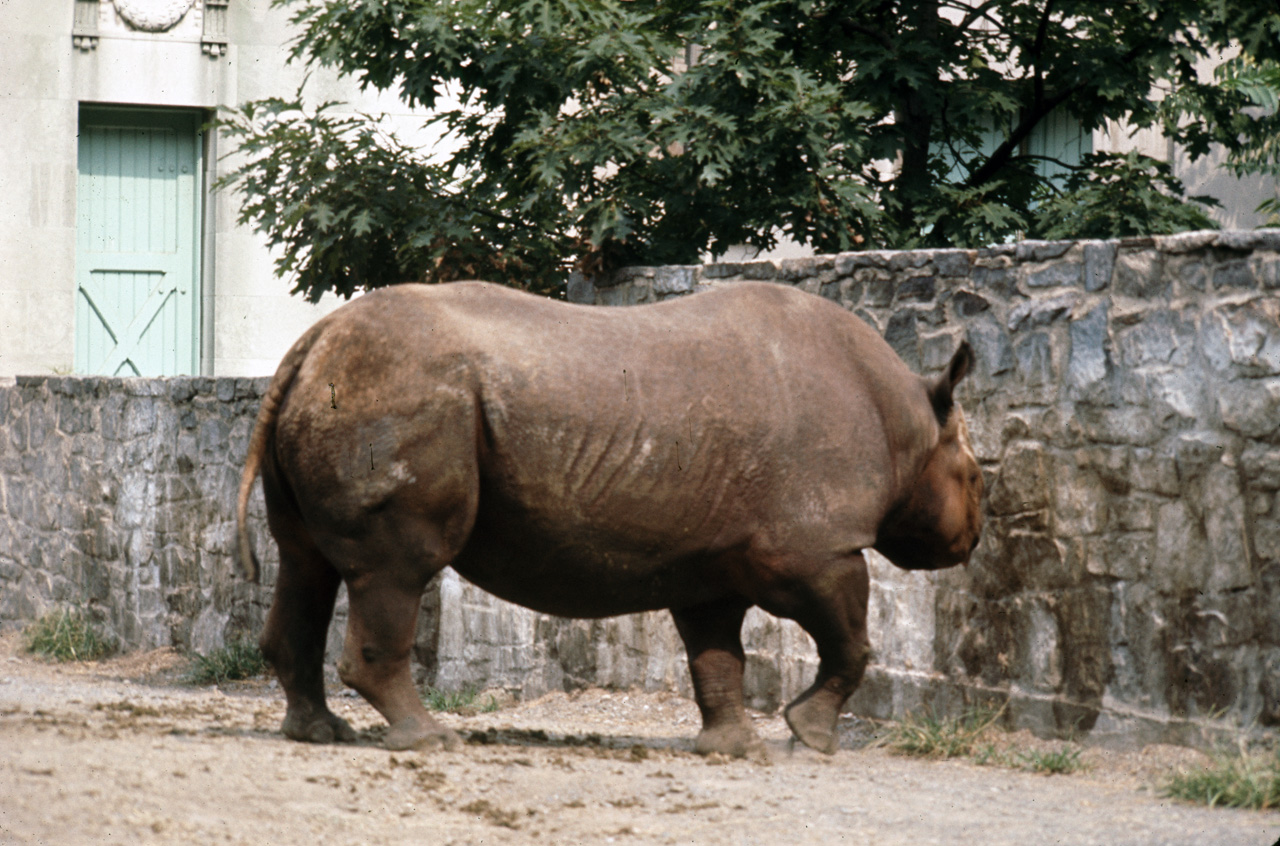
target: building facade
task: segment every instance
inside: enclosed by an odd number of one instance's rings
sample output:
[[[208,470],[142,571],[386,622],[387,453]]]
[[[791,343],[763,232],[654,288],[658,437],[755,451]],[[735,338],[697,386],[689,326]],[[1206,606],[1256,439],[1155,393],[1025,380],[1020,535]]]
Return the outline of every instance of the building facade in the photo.
[[[269,375],[290,343],[317,318],[341,302],[335,298],[313,305],[289,294],[290,283],[274,276],[271,254],[260,235],[235,222],[238,200],[211,187],[230,164],[210,123],[219,108],[267,96],[292,94],[305,81],[309,101],[340,100],[354,110],[384,113],[414,132],[422,120],[406,113],[397,101],[359,92],[355,84],[286,61],[292,34],[287,12],[264,0],[13,0],[0,4],[0,118],[6,130],[0,145],[0,375],[72,373],[115,375]]]

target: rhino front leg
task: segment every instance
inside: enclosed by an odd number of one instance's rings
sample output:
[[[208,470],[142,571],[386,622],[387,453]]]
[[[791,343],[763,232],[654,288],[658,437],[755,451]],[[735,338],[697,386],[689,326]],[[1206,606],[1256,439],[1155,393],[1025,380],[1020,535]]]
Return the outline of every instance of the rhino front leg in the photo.
[[[340,579],[336,570],[311,546],[287,535],[280,543],[281,560],[272,603],[259,643],[264,656],[272,666],[285,693],[287,706],[281,732],[293,740],[321,743],[354,741],[357,735],[347,722],[330,711],[325,702],[323,667],[326,636]]]
[[[827,754],[833,754],[838,747],[837,722],[842,707],[860,683],[870,656],[870,647],[866,627],[869,580],[866,562],[861,552],[825,565],[806,581],[797,606],[784,615],[796,620],[814,639],[819,654],[820,664],[816,679],[812,686],[786,707],[785,717],[795,737],[810,747]]]
[[[422,587],[397,584],[383,569],[348,581],[349,615],[343,653],[338,665],[339,677],[373,706],[387,721],[390,727],[383,745],[390,750],[438,748],[453,749],[460,745],[459,736],[441,724],[426,710],[412,680],[410,660]]]
[[[734,757],[766,757],[767,753],[745,710],[743,696],[743,670],[745,658],[740,636],[743,619],[748,606],[740,601],[728,600],[671,611],[687,652],[696,699],[703,721],[703,727],[696,740],[695,749],[699,754],[719,753]]]

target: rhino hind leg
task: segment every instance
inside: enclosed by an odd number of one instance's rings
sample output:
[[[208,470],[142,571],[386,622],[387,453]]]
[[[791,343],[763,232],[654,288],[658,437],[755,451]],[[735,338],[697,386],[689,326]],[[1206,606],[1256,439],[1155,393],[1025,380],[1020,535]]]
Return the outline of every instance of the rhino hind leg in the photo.
[[[785,718],[795,737],[808,746],[826,754],[833,754],[838,748],[837,720],[841,709],[860,683],[870,656],[866,627],[869,581],[865,559],[858,553],[822,567],[822,577],[809,582],[800,605],[783,615],[795,620],[814,638],[821,663],[814,684],[785,708]]]
[[[733,757],[767,758],[767,752],[745,711],[743,693],[743,670],[745,659],[740,632],[747,604],[737,601],[722,601],[671,611],[686,648],[696,699],[704,725],[696,740],[695,749],[699,754],[718,753]]]
[[[347,722],[330,711],[325,702],[323,667],[326,636],[340,579],[336,570],[313,548],[283,534],[284,540],[280,543],[281,561],[272,604],[259,643],[262,652],[273,668],[285,693],[287,705],[282,731],[289,738],[300,741],[322,743],[355,741],[357,735]]]
[[[416,578],[407,586],[390,577],[387,570],[379,570],[348,581],[349,613],[346,637],[338,671],[343,682],[355,690],[385,718],[390,725],[383,745],[392,751],[433,748],[456,749],[461,743],[458,735],[441,724],[426,710],[412,678],[410,659],[423,585]]]

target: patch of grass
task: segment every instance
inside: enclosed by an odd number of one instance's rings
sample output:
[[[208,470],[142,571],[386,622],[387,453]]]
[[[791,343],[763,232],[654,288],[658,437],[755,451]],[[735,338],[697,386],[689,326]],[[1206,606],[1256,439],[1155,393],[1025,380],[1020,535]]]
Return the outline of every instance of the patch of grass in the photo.
[[[901,754],[940,759],[967,758],[977,765],[1006,767],[1046,774],[1067,774],[1085,769],[1081,749],[1070,744],[1053,751],[1021,751],[998,739],[992,742],[989,733],[1003,713],[1003,709],[980,708],[967,711],[956,717],[939,717],[933,714],[911,715],[890,728],[883,742],[891,749]]]
[[[1015,767],[1016,762],[1013,756],[1006,750],[998,748],[995,743],[985,743],[974,751],[970,757],[973,762],[980,766],[992,766]]]
[[[902,754],[943,759],[974,756],[978,743],[984,733],[993,726],[1003,709],[995,710],[983,708],[968,711],[957,717],[939,717],[933,714],[909,715],[890,729],[885,743],[892,749]]]
[[[184,678],[187,683],[194,685],[220,684],[230,681],[247,679],[262,674],[268,668],[265,659],[257,645],[249,641],[236,640],[206,654],[194,653],[191,657],[191,664]]]
[[[1176,775],[1165,785],[1165,794],[1171,797],[1207,805],[1211,807],[1222,806],[1257,810],[1280,809],[1280,749],[1269,754],[1245,753],[1219,755],[1211,766],[1189,773]]]
[[[1081,750],[1077,748],[1064,747],[1060,749],[1047,752],[1035,751],[1019,753],[1017,758],[1025,768],[1037,773],[1048,774],[1069,774],[1084,769],[1084,765],[1081,759]]]
[[[450,691],[434,688],[426,688],[422,695],[424,704],[429,710],[441,712],[464,713],[491,713],[499,710],[499,702],[491,695],[480,701],[479,693],[476,688],[469,686],[457,691]]]
[[[88,617],[81,612],[68,609],[47,614],[24,630],[25,647],[28,652],[61,662],[99,659],[115,652],[116,644],[104,635]]]

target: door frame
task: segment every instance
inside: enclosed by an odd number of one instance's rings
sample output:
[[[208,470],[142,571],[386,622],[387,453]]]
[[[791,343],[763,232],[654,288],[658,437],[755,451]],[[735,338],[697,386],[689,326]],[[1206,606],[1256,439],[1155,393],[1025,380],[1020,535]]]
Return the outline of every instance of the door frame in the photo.
[[[206,322],[204,316],[207,282],[211,278],[206,269],[206,222],[208,218],[208,137],[214,133],[207,131],[208,117],[207,109],[81,102],[78,116],[78,137],[85,126],[115,126],[137,128],[163,128],[172,129],[193,140],[193,160],[191,174],[191,197],[180,196],[180,202],[189,207],[192,216],[190,230],[186,234],[192,245],[189,277],[191,289],[189,293],[190,313],[182,318],[191,339],[188,347],[182,351],[179,371],[184,375],[199,375],[204,372],[207,356]],[[80,298],[82,263],[87,259],[80,253],[80,169],[77,163],[77,240],[76,297]],[[77,362],[81,357],[80,337],[74,340]],[[80,155],[77,143],[77,162]]]

